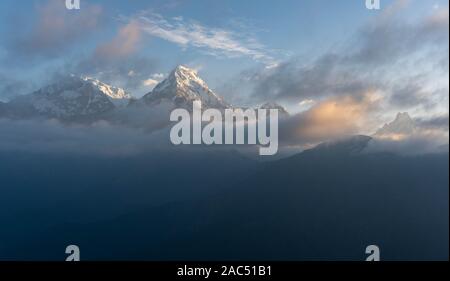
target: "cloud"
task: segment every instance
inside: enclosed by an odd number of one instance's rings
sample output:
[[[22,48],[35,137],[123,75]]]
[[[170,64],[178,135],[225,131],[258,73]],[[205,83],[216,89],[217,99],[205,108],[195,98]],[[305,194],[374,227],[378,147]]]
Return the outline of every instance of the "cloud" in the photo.
[[[332,97],[314,105],[310,109],[287,118],[280,120],[279,127],[280,144],[282,148],[295,147],[303,149],[313,147],[322,142],[359,134],[372,135],[375,130],[367,125],[373,122],[372,114],[378,112],[381,104],[380,96],[373,92],[365,93],[364,98],[356,99],[352,96]],[[448,152],[449,136],[449,117],[447,113],[427,118],[415,118],[415,130],[411,133],[396,139],[374,137],[364,152],[370,153],[379,152],[390,152],[407,155]],[[380,124],[376,122],[373,127],[379,128]]]
[[[263,46],[258,43],[252,38],[241,36],[231,31],[220,29],[208,28],[197,23],[185,21],[183,17],[176,17],[166,21],[161,15],[147,13],[130,19],[121,17],[125,23],[119,30],[115,37],[98,45],[93,53],[79,62],[68,66],[66,72],[93,76],[108,83],[112,83],[129,91],[135,93],[137,97],[149,92],[165,75],[158,72],[149,77],[150,73],[155,72],[157,64],[156,60],[146,58],[138,55],[139,43],[143,40],[142,35],[147,34],[167,40],[183,47],[195,47],[214,55],[223,55],[227,57],[236,57],[247,56],[259,61],[267,63],[273,59],[266,54]]]
[[[422,76],[416,76],[401,82],[403,83],[396,83],[399,85],[395,85],[392,90],[392,94],[390,97],[390,103],[394,106],[401,108],[405,108],[421,104],[428,107],[432,105],[432,100],[429,99],[430,93],[425,87],[425,83],[426,77]]]
[[[377,94],[372,92],[368,92],[361,98],[357,99],[352,96],[346,96],[331,98],[323,101],[313,106],[306,111],[280,121],[280,142],[286,145],[314,145],[323,141],[338,138],[349,135],[358,134],[365,130],[364,126],[367,122],[368,116],[377,108],[379,101]]]
[[[76,62],[68,64],[61,72],[72,73],[92,76],[107,83],[124,88],[128,91],[132,92],[138,97],[148,92],[149,90],[146,84],[150,74],[156,71],[158,64],[157,59],[146,57],[139,54],[139,45],[142,35],[141,30],[136,22],[130,22],[120,27],[114,38],[105,42],[99,43],[92,53]]]
[[[433,153],[449,153],[448,133],[441,131],[418,131],[412,135],[400,140],[384,139],[372,139],[369,143],[368,147],[364,150],[367,153],[386,152],[390,152],[402,155],[417,155]]]
[[[142,81],[143,86],[149,91],[153,89],[156,85],[162,81],[165,76],[164,74],[160,73],[155,73],[149,76],[151,77]]]
[[[160,82],[154,79],[150,78],[148,79],[143,81],[143,84],[146,86],[148,86],[152,87],[156,85],[156,84]]]
[[[36,5],[36,18],[29,29],[21,28],[22,32],[13,38],[12,43],[7,49],[8,56],[4,60],[10,60],[16,66],[19,61],[28,67],[31,59],[42,59],[49,68],[40,73],[46,73],[43,78],[35,78],[45,80],[50,76],[51,80],[45,83],[50,83],[59,78],[68,74],[85,75],[97,78],[107,83],[124,88],[128,91],[135,93],[138,97],[148,92],[147,87],[143,87],[143,81],[147,79],[150,73],[155,73],[157,66],[157,59],[149,58],[138,53],[142,37],[142,33],[136,22],[130,21],[120,26],[116,34],[110,39],[100,40],[92,51],[81,51],[74,56],[70,51],[76,51],[76,46],[88,42],[80,39],[89,39],[92,34],[100,31],[108,18],[104,15],[103,8],[98,5],[83,2],[81,10],[67,10],[63,0],[48,0],[40,5]],[[39,81],[40,87],[44,83]]]
[[[26,80],[19,80],[15,78],[13,78],[8,75],[7,75],[0,73],[0,102],[3,101],[8,101],[13,98],[18,96],[19,95],[26,94],[30,92],[34,89],[35,85],[30,81]]]
[[[434,50],[430,47],[438,47],[438,49],[443,45],[448,45],[449,20],[448,7],[444,7],[437,9],[417,22],[410,23],[399,17],[406,7],[407,1],[396,1],[393,6],[385,11],[382,15],[363,27],[353,42],[357,48],[354,53],[349,56],[348,59],[358,63],[379,65],[382,64],[392,64],[406,55],[411,55],[420,51],[424,51],[424,47],[429,47],[429,51]]]
[[[117,59],[117,57],[125,57],[130,55],[134,53],[137,49],[137,45],[140,40],[141,34],[140,29],[137,23],[133,21],[124,26],[119,29],[117,36],[110,41],[102,44],[97,47],[94,53],[94,57],[101,60],[106,59]]]
[[[448,113],[440,115],[431,117],[432,118],[420,118],[416,120],[415,120],[418,126],[419,127],[426,130],[431,130],[435,129],[438,130],[449,131],[449,115]]]
[[[53,57],[60,54],[66,50],[71,48],[81,38],[92,34],[97,28],[101,22],[102,10],[101,6],[84,3],[83,8],[74,12],[66,9],[64,2],[59,0],[49,0],[43,4],[36,6],[37,17],[29,32],[19,34],[15,39],[10,49],[11,52],[25,56],[32,56]],[[12,27],[15,31],[17,27]]]
[[[224,56],[229,58],[240,57],[249,57],[257,61],[260,61],[270,65],[275,63],[275,59],[269,55],[264,45],[261,44],[255,39],[230,30],[205,26],[197,22],[189,21],[181,17],[167,19],[160,15],[155,13],[147,13],[132,19],[138,22],[143,31],[151,36],[160,38],[178,45],[184,48],[192,47],[201,49],[209,54],[217,56]]]
[[[404,16],[409,1],[395,1],[393,5],[362,27],[344,43],[343,47],[335,48],[314,58],[298,57],[279,63],[276,67],[269,69],[253,69],[242,72],[232,83],[239,80],[238,87],[231,87],[239,98],[247,97],[247,102],[258,102],[266,100],[274,100],[294,104],[307,100],[317,103],[333,98],[351,96],[355,99],[363,98],[367,92],[378,92],[383,98],[376,116],[382,119],[384,115],[401,110],[424,114],[433,114],[449,109],[444,107],[448,100],[448,31],[449,27],[448,7],[435,8],[430,14],[408,21]],[[230,87],[223,87],[226,91]]]
[[[161,73],[155,73],[150,76],[154,79],[162,80],[160,79],[163,79],[165,76],[165,74]]]
[[[106,121],[99,121],[90,125],[67,125],[55,120],[12,120],[0,118],[0,130],[2,134],[0,141],[0,152],[26,152],[52,154],[69,154],[103,156],[129,156],[138,155],[143,152],[160,151],[171,147],[169,136],[169,129],[165,128],[160,130],[151,130],[134,128],[112,124]],[[152,119],[147,119],[147,127],[153,123]],[[158,117],[155,113],[153,117]],[[145,116],[149,117],[149,113]]]
[[[341,56],[333,54],[328,54],[319,58],[311,65],[304,65],[295,60],[282,63],[272,71],[264,70],[260,75],[256,76],[257,80],[256,86],[253,93],[254,97],[261,98],[273,97],[283,99],[288,99],[292,98],[299,99],[316,99],[329,96],[348,95],[355,95],[363,93],[372,89],[379,88],[377,81],[372,81],[367,79],[352,67],[343,65]]]
[[[58,71],[63,75],[70,73],[80,75],[86,75],[94,77],[102,81],[124,89],[133,93],[137,98],[149,92],[148,81],[150,73],[154,73],[158,66],[157,59],[142,56],[139,51],[142,38],[142,31],[139,25],[136,21],[131,21],[120,26],[115,36],[108,40],[98,43],[92,53],[81,57],[75,61],[69,62]]]

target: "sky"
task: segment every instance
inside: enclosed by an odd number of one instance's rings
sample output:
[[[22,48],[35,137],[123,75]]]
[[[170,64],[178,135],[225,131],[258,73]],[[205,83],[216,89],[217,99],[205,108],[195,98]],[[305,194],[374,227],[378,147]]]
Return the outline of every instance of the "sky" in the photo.
[[[303,113],[327,123],[337,115],[340,123],[360,126],[370,130],[392,119],[397,112],[408,112],[416,118],[432,123],[436,120],[448,119],[449,80],[448,33],[449,25],[448,0],[381,0],[381,10],[367,10],[364,0],[333,1],[319,0],[286,0],[282,1],[256,0],[239,1],[163,0],[122,1],[118,0],[81,0],[81,10],[66,10],[64,0],[2,0],[0,6],[0,101],[8,101],[19,95],[29,93],[68,74],[92,76],[112,85],[122,87],[136,97],[146,94],[178,64],[183,64],[195,69],[211,88],[235,105],[257,105],[267,101],[274,101],[284,105],[292,114]]]

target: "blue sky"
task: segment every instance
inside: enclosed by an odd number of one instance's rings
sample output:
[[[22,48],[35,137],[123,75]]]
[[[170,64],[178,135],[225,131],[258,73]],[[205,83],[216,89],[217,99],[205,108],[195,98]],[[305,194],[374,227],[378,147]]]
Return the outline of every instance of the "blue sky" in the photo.
[[[69,73],[93,76],[126,89],[138,97],[147,92],[177,64],[184,64],[196,69],[211,87],[235,103],[251,104],[260,102],[264,99],[276,100],[294,111],[301,111],[299,104],[317,104],[342,96],[342,88],[347,90],[345,97],[364,96],[369,89],[387,100],[381,109],[388,114],[405,109],[419,115],[448,113],[448,68],[448,36],[442,34],[448,30],[448,0],[401,0],[395,1],[381,0],[381,10],[367,10],[363,0],[334,1],[321,0],[247,1],[154,0],[138,1],[102,0],[81,0],[81,10],[67,11],[63,0],[5,0],[0,2],[0,61],[0,99],[7,100],[26,93]],[[417,92],[410,107],[405,108],[394,105],[402,104],[400,94],[409,87]],[[310,72],[324,64],[334,72],[321,75]],[[409,84],[420,76],[422,80],[415,88]],[[383,62],[375,50],[391,59]],[[443,70],[437,72],[434,65],[444,63]],[[375,61],[360,58],[364,53],[366,57],[374,56]],[[346,81],[353,75],[358,76],[358,81]],[[405,81],[403,86],[392,82],[394,76],[396,81]],[[317,90],[305,85],[317,83]],[[368,44],[381,44],[372,50]],[[315,82],[303,77],[318,77]],[[329,67],[330,57],[336,57]],[[301,77],[302,81],[295,81],[296,77]],[[373,88],[382,85],[379,90]]]
[[[136,16],[143,11],[148,11],[160,15],[169,21],[173,22],[172,18],[183,17],[185,25],[194,22],[206,28],[214,28],[235,33],[249,39],[253,39],[264,46],[260,49],[275,60],[283,60],[291,56],[305,54],[309,56],[316,55],[321,51],[331,47],[343,39],[342,34],[354,32],[365,20],[376,12],[366,10],[363,1],[347,1],[340,3],[333,1],[301,1],[291,0],[276,4],[272,1],[130,1],[110,0],[106,1],[82,0],[80,5],[98,5],[102,8],[101,17],[107,23],[95,34],[96,40],[81,40],[77,42],[77,48],[93,48],[100,42],[114,36],[121,24],[119,17],[131,17]],[[214,78],[235,73],[241,69],[261,62],[244,55],[230,60],[228,56],[215,57],[210,55],[205,55],[208,49],[191,47],[186,49],[160,38],[146,38],[145,47],[139,51],[149,56],[157,57],[161,62],[161,69],[167,71],[178,63],[207,65],[214,70],[206,73]],[[39,7],[49,5],[49,1],[19,1],[8,0],[0,2],[2,21],[2,32],[11,33],[11,26],[20,32],[37,20]],[[14,22],[19,18],[21,22],[19,29]],[[83,13],[83,9],[72,13]]]

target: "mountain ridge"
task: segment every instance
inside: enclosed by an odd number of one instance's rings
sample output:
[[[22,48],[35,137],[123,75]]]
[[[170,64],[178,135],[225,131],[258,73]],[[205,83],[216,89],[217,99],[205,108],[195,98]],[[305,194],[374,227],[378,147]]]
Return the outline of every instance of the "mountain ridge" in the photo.
[[[177,65],[165,79],[157,84],[154,89],[140,98],[136,98],[123,89],[110,85],[92,77],[69,75],[58,81],[43,87],[31,93],[17,97],[6,103],[0,104],[0,116],[13,118],[17,119],[39,117],[60,119],[64,121],[75,122],[82,121],[92,122],[100,120],[109,120],[116,122],[125,114],[122,109],[131,114],[137,107],[141,110],[151,110],[160,111],[162,107],[167,110],[180,107],[192,110],[192,101],[201,100],[203,109],[214,108],[221,110],[234,107],[222,97],[209,88],[206,82],[199,76],[197,71],[182,65]],[[281,117],[290,116],[283,106],[273,102],[267,102],[256,108],[269,109],[278,109]]]
[[[109,112],[118,107],[125,107],[132,95],[127,94],[123,89],[111,86],[98,80],[88,77],[70,75],[59,81],[43,87],[36,91],[26,95],[20,96],[6,103],[7,113],[11,116],[19,118],[24,117],[42,116],[52,118],[59,118],[63,120],[77,120],[82,117],[97,116]]]

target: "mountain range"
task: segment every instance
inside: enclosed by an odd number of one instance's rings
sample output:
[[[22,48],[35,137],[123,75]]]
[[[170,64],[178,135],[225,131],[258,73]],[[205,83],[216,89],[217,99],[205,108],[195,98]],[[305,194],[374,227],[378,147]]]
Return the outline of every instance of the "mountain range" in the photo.
[[[179,65],[164,80],[157,84],[153,90],[137,100],[123,89],[112,86],[93,78],[70,75],[55,83],[42,88],[30,94],[20,96],[7,103],[0,104],[0,116],[20,119],[37,117],[58,119],[71,122],[92,122],[100,120],[117,121],[124,117],[122,108],[127,108],[130,115],[136,107],[152,110],[163,105],[170,109],[181,107],[192,109],[192,101],[201,100],[203,108],[214,108],[221,109],[232,108],[232,105],[227,102],[219,95],[209,88],[205,81],[200,78],[195,70]],[[263,108],[272,108],[279,109],[283,115],[288,113],[281,105],[273,103],[265,103]],[[122,114],[115,114],[120,111]]]
[[[137,99],[123,89],[109,85],[93,78],[71,75],[61,79],[56,83],[46,86],[32,93],[20,96],[6,103],[0,103],[0,117],[15,119],[30,119],[34,118],[55,119],[70,123],[91,123],[104,120],[109,122],[135,128],[144,128],[149,131],[165,128],[170,124],[169,117],[171,110],[181,107],[191,110],[193,101],[198,100],[202,101],[202,109],[215,108],[222,110],[235,107],[209,88],[206,82],[200,78],[196,71],[180,64],[162,81],[156,85],[152,91]],[[397,114],[395,120],[386,124],[376,131],[365,143],[368,144],[372,138],[377,139],[402,140],[414,134],[418,129],[413,119],[405,112]],[[286,118],[290,116],[287,110],[277,103],[268,101],[257,107],[264,109],[277,109],[281,118]],[[351,138],[350,146],[353,142],[356,138]]]

